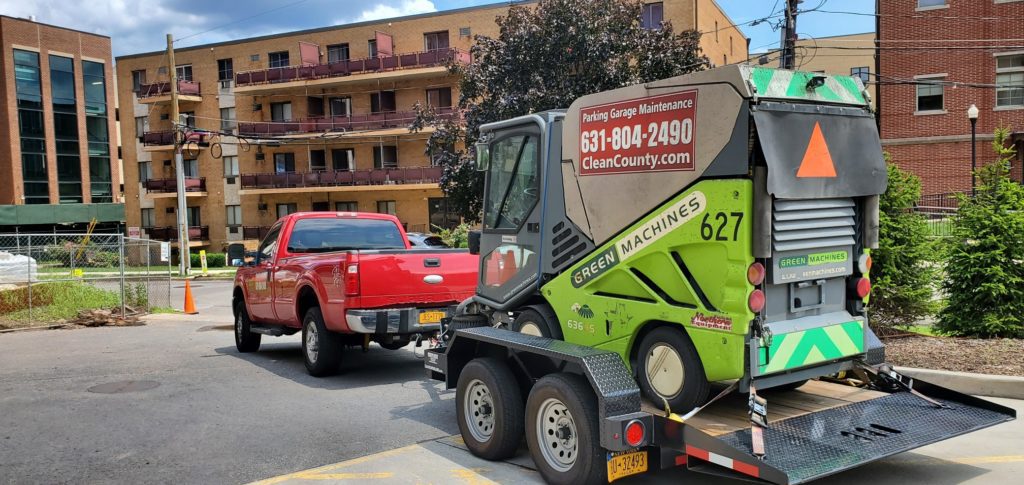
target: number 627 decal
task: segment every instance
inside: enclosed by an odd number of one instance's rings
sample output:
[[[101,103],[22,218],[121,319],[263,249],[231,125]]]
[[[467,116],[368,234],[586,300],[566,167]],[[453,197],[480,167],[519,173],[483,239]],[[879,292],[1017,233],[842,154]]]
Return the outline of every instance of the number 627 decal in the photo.
[[[734,212],[728,213],[722,212],[718,212],[713,215],[707,212],[701,221],[700,232],[702,240],[730,241],[730,236],[732,241],[737,241],[741,221],[744,214],[741,212]]]

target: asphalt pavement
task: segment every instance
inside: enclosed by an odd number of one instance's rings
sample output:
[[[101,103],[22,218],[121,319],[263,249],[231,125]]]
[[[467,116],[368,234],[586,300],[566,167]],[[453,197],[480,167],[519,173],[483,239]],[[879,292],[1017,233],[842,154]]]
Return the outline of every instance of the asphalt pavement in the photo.
[[[195,280],[192,285],[199,315],[153,315],[143,327],[32,331],[0,335],[0,483],[243,483],[262,480],[266,483],[540,483],[527,454],[506,462],[486,462],[469,455],[456,435],[454,393],[425,378],[421,362],[409,348],[393,352],[374,346],[366,354],[357,349],[346,351],[341,375],[324,379],[309,377],[303,367],[299,337],[265,338],[261,352],[242,355],[235,351],[231,331],[230,280]],[[825,479],[816,483],[894,485],[962,483],[1017,483],[1024,473],[1023,422],[1015,421],[896,456]],[[739,483],[677,469],[616,483],[686,481],[718,484]],[[1024,401],[995,400],[1022,411]],[[181,300],[182,282],[172,284],[175,300]]]

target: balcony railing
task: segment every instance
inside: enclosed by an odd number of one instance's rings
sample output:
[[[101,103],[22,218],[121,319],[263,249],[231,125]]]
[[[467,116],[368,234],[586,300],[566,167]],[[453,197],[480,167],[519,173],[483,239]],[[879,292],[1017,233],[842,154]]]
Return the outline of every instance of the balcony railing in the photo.
[[[243,232],[243,239],[255,239],[262,240],[266,236],[270,229],[270,226],[245,226],[242,228]]]
[[[146,229],[151,239],[167,241],[175,241],[179,240],[177,228],[172,226],[166,227],[154,227]],[[188,231],[189,241],[209,241],[209,230],[208,226],[189,226]]]
[[[145,146],[161,146],[174,145],[174,131],[154,131],[143,133],[140,139]],[[201,145],[207,144],[207,133],[189,132],[185,141],[191,142],[195,142]]]
[[[172,193],[177,192],[177,186],[176,179],[152,179],[144,181],[144,186],[147,191],[157,193]],[[185,192],[206,192],[205,178],[201,177],[185,177]]]
[[[298,188],[311,187],[405,184],[414,183],[440,183],[442,172],[442,167],[409,167],[351,171],[345,170],[334,170],[302,172],[247,174],[241,175],[241,184],[243,189]]]
[[[170,82],[159,82],[151,84],[144,84],[140,86],[138,94],[139,99],[144,98],[166,95],[170,94]],[[199,82],[180,80],[178,82],[178,95],[192,95],[197,96],[201,95],[200,84]]]
[[[354,74],[445,65],[451,60],[463,63],[470,63],[470,53],[454,48],[436,50],[378,57],[372,57],[311,66],[294,66],[282,67],[235,73],[235,83],[237,87],[262,84],[347,76]]]
[[[239,135],[255,136],[270,135],[280,135],[290,133],[316,133],[336,131],[354,131],[406,127],[410,125],[416,118],[416,112],[401,112],[393,111],[358,115],[314,117],[291,121],[251,122],[238,122]],[[438,118],[449,118],[454,116],[454,110],[450,108],[442,108],[434,110]]]

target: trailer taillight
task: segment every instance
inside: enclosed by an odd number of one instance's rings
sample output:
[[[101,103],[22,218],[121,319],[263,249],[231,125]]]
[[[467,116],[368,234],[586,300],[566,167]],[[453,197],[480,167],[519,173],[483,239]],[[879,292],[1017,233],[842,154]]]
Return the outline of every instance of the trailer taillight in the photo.
[[[765,267],[759,262],[755,262],[748,267],[747,275],[748,281],[751,285],[757,286],[761,284],[765,278]]]
[[[873,262],[871,256],[868,254],[862,254],[858,261],[858,268],[862,274],[867,275],[869,274]]]
[[[645,428],[642,422],[638,420],[633,420],[627,424],[625,431],[625,439],[627,444],[631,447],[637,447],[643,444],[645,439]]]
[[[751,311],[755,313],[759,313],[764,308],[765,304],[765,296],[762,290],[757,289],[750,293],[748,300],[748,306]]]
[[[863,299],[868,296],[871,290],[870,280],[866,278],[859,278],[856,280],[855,287],[856,293],[859,298]]]
[[[360,290],[359,267],[358,263],[350,263],[346,266],[344,280],[345,278],[345,288],[346,296],[355,296],[359,294]]]

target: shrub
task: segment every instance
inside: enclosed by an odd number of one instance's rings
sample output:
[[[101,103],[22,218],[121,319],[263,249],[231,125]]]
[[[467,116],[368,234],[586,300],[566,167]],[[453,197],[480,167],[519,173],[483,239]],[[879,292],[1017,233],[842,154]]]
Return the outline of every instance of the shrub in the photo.
[[[206,255],[208,268],[217,268],[226,266],[226,253],[207,253]],[[192,269],[197,269],[201,268],[201,261],[199,253],[195,252],[190,254],[190,259]]]
[[[998,128],[993,145],[999,159],[977,170],[979,184],[975,198],[962,197],[952,228],[953,241],[950,245],[945,277],[941,286],[948,296],[948,303],[940,313],[937,328],[942,333],[961,336],[994,337],[1024,337],[1024,188],[1009,178],[1009,161],[1014,155],[1013,148],[1005,148],[1009,130]]]
[[[438,235],[446,245],[452,248],[468,248],[468,234],[471,226],[467,223],[463,223],[450,229],[435,226]]]
[[[933,283],[936,279],[937,269],[927,262],[934,249],[928,238],[929,231],[925,217],[910,211],[920,197],[920,180],[915,175],[901,170],[892,163],[888,163],[888,188],[880,197],[880,224],[879,247],[871,252],[872,260],[871,279],[873,288],[871,302],[871,323],[877,329],[914,325],[919,319],[934,313],[936,304],[932,301]]]

